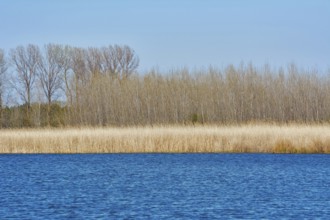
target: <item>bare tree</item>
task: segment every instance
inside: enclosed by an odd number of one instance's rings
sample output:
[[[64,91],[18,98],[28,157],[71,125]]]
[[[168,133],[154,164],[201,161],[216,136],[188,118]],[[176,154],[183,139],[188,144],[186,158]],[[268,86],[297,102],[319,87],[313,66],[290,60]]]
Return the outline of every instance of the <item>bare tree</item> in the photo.
[[[134,50],[128,46],[126,45],[125,45],[122,47],[115,45],[115,49],[117,58],[120,68],[120,76],[118,76],[122,79],[126,79],[129,76],[136,70],[139,65],[139,59]]]
[[[14,49],[10,50],[10,55],[11,61],[17,73],[16,77],[12,80],[12,84],[15,90],[16,90],[26,106],[26,112],[25,117],[23,121],[23,125],[30,126],[32,125],[31,115],[30,112],[31,107],[32,93],[37,75],[37,67],[40,57],[40,51],[38,46],[29,44],[27,47],[19,46]]]
[[[88,71],[86,57],[86,50],[83,48],[73,48],[71,56],[72,58],[72,63],[71,63],[76,83],[77,83],[81,85],[85,85],[89,82],[90,78],[90,75],[88,75]],[[77,85],[76,88],[77,90]]]
[[[3,103],[2,99],[4,90],[4,80],[5,82],[4,76],[7,69],[6,60],[5,62],[5,57],[4,53],[2,49],[0,49],[0,127],[2,127],[2,113]]]
[[[0,109],[2,106],[2,98],[4,86],[4,76],[7,69],[7,67],[5,59],[4,51],[1,48],[0,51]]]
[[[44,56],[41,57],[38,63],[38,76],[42,89],[47,100],[48,105],[50,106],[56,94],[62,87],[62,82],[63,84],[62,77],[63,67],[61,62],[63,54],[60,46],[53,44],[47,44],[44,49]]]
[[[72,60],[71,66],[73,73],[74,89],[73,91],[75,98],[74,106],[77,114],[75,115],[76,119],[77,122],[82,124],[83,120],[82,113],[81,115],[82,108],[81,93],[86,89],[89,84],[91,76],[88,74],[87,67],[86,54],[86,50],[82,48],[73,48],[71,56]]]
[[[59,52],[58,56],[56,56],[58,64],[62,67],[62,72],[63,72],[62,76],[62,80],[64,85],[62,88],[66,95],[66,100],[67,98],[68,105],[72,106],[73,93],[72,82],[73,78],[72,73],[72,51],[73,51],[72,47],[71,47],[67,45],[56,45],[57,49],[58,47]]]
[[[17,76],[13,84],[16,91],[17,91],[21,98],[29,108],[31,105],[32,91],[35,81],[37,74],[37,67],[40,57],[40,51],[38,46],[29,44],[27,47],[19,46],[11,50],[10,53],[11,62],[16,70]]]
[[[90,73],[91,76],[94,77],[104,72],[103,57],[101,51],[97,48],[88,48],[88,51],[87,49],[86,54],[87,68]]]
[[[119,65],[115,50],[115,48],[111,45],[107,47],[104,47],[101,49],[104,61],[105,69],[106,73],[112,77],[115,77],[119,72]]]
[[[116,77],[121,80],[125,79],[131,75],[137,68],[139,65],[139,59],[134,50],[128,46],[127,45],[123,46],[116,45],[112,46],[104,47],[100,50],[102,51],[103,59],[103,66],[104,72],[108,73],[111,77]]]

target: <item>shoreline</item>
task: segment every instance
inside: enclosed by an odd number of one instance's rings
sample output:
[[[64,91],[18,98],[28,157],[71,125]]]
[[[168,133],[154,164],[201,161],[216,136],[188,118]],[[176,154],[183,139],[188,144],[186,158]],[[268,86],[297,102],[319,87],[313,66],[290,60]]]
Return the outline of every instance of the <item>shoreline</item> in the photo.
[[[175,125],[135,127],[110,127],[78,128],[66,128],[18,129],[0,130],[0,154],[73,154],[96,153],[311,153],[326,154],[330,153],[330,124],[317,124],[313,125],[301,124],[278,125],[276,124],[247,124],[245,125],[209,125],[183,126]]]

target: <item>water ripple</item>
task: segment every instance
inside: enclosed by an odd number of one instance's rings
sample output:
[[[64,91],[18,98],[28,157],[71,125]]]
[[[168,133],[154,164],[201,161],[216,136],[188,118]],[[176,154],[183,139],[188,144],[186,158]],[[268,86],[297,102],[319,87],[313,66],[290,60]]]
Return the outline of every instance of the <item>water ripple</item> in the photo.
[[[326,219],[330,217],[330,194],[328,188],[330,181],[330,157],[326,155],[282,155],[260,154],[115,154],[113,155],[0,155],[0,219],[11,219],[115,219],[167,219],[171,218],[188,219],[242,218],[246,219],[313,218],[322,218]]]

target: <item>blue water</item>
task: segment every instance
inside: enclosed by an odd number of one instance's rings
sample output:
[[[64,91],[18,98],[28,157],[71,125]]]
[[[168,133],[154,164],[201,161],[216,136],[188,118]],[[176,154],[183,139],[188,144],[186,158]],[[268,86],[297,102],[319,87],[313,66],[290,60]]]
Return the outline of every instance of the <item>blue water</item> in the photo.
[[[225,219],[234,218],[255,219],[266,218],[271,219],[288,218],[297,219],[308,218],[319,218],[330,219],[330,155],[286,155],[264,154],[115,154],[113,155],[0,155],[0,219],[174,219],[209,219],[220,218]]]

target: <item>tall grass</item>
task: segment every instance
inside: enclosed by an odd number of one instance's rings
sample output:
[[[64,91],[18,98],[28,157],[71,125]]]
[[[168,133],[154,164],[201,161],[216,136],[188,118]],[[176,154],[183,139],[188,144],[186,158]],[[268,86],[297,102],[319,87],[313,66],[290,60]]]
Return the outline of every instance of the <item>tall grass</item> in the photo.
[[[54,129],[26,129],[0,130],[0,153],[151,153],[164,152],[169,153],[226,152],[289,153],[330,153],[330,125],[263,125],[219,126],[206,125],[208,126],[167,126],[145,127],[110,128],[76,128]]]

